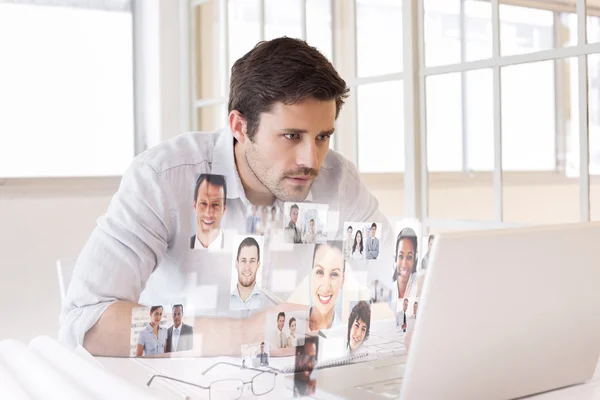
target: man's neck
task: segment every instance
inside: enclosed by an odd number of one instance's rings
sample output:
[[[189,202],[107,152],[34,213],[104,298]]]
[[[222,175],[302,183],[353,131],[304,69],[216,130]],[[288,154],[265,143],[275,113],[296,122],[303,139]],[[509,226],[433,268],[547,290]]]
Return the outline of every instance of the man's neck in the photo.
[[[237,141],[234,145],[234,154],[235,164],[246,196],[252,205],[269,205],[273,204],[275,200],[275,196],[260,182],[247,163],[246,158],[243,152],[243,149]]]
[[[177,329],[181,329],[180,328],[182,324],[181,321],[179,325],[175,325],[173,326]]]
[[[242,300],[245,301],[249,298],[254,288],[256,283],[249,287],[247,287],[241,286],[238,282],[237,288],[238,286],[238,292]]]
[[[197,231],[197,235],[198,239],[205,248],[208,248],[211,243],[217,238],[220,232],[220,229],[216,229],[208,232],[207,233],[203,232],[199,229]]]

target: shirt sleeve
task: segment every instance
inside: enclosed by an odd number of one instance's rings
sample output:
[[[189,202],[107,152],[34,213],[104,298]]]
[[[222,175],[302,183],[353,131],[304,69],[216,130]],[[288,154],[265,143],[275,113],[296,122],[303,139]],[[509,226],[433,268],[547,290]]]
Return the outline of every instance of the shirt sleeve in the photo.
[[[140,345],[144,346],[145,341],[144,338],[144,331],[141,331],[138,337],[137,344]]]
[[[59,340],[70,348],[82,344],[86,332],[95,324],[106,309],[114,302],[120,300],[134,302],[139,301],[139,297],[155,267],[160,263],[166,251],[171,229],[170,213],[166,193],[155,170],[144,160],[143,156],[138,156],[124,174],[117,192],[113,197],[106,214],[98,219],[96,226],[77,259],[68,291],[61,311]]]

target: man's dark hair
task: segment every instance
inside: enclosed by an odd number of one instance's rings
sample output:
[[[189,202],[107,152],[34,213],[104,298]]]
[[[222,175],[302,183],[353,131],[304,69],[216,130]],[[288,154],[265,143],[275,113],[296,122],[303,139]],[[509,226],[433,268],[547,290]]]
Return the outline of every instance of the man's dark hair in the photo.
[[[279,312],[278,317],[277,315],[277,320],[281,317],[283,316],[285,320],[285,312]]]
[[[173,304],[172,310],[173,312],[176,307],[181,307],[182,311],[181,309],[182,314],[184,309],[182,304],[175,304],[174,306]]]
[[[374,222],[371,226],[371,229],[376,228],[377,228],[377,224],[375,223]]]
[[[290,208],[290,216],[292,212],[295,209],[299,210],[299,206],[297,204],[293,204]]]
[[[265,345],[265,342],[261,342],[260,346],[261,345]]]
[[[196,182],[194,194],[194,203],[196,203],[198,195],[198,190],[200,185],[205,181],[209,184],[215,185],[223,188],[224,195],[223,204],[226,205],[227,193],[227,189],[225,177],[223,175],[205,174],[200,174]]]
[[[353,228],[350,224],[350,226],[348,226],[347,231],[348,229],[353,230]]]
[[[260,260],[260,248],[258,242],[252,237],[245,237],[247,238],[243,239],[238,248],[238,250],[236,260],[240,261],[239,260],[239,258],[242,248],[255,246],[257,249],[257,262],[261,261]]]
[[[371,309],[369,304],[365,301],[359,301],[353,308],[350,315],[348,320],[347,343],[350,344],[350,334],[352,326],[355,321],[361,321],[366,324],[367,329],[363,340],[366,340],[368,338],[370,331],[370,325]]]
[[[346,83],[339,75],[329,60],[314,47],[299,39],[282,37],[267,41],[259,42],[255,47],[235,62],[231,70],[230,90],[228,108],[229,112],[236,110],[242,114],[246,121],[248,138],[252,141],[258,128],[261,113],[270,111],[275,103],[290,105],[309,98],[325,101],[336,100],[336,119],[349,93]]]
[[[151,306],[150,311],[151,314],[155,312],[153,311],[155,311],[160,308],[161,309],[164,307],[160,306]]]

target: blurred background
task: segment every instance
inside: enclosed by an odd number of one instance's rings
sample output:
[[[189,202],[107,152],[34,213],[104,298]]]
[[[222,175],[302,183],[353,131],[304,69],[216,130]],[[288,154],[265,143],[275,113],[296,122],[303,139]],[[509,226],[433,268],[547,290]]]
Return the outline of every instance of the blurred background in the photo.
[[[226,124],[229,71],[233,62],[260,41],[285,35],[307,40],[329,58],[351,88],[351,95],[337,122],[332,148],[356,163],[367,185],[378,198],[383,212],[390,218],[411,217],[423,220],[423,234],[457,230],[600,220],[600,0],[290,0],[0,0],[0,302],[6,309],[0,337],[30,339],[41,334],[56,335],[61,301],[56,264],[75,258],[119,186],[119,177],[135,156],[146,149],[188,130],[217,130]]]

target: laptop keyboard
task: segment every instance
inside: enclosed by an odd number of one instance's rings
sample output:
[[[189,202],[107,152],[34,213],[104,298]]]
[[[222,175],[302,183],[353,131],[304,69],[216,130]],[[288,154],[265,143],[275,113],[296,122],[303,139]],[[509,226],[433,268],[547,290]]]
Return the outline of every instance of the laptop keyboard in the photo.
[[[365,385],[357,386],[356,389],[360,390],[365,392],[365,398],[370,398],[366,395],[376,396],[378,398],[385,398],[394,399],[398,398],[400,391],[403,378],[401,377],[395,379],[381,382],[372,383]]]

